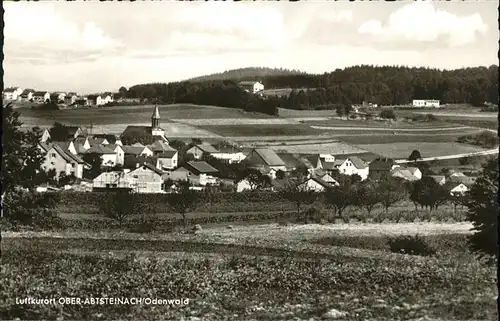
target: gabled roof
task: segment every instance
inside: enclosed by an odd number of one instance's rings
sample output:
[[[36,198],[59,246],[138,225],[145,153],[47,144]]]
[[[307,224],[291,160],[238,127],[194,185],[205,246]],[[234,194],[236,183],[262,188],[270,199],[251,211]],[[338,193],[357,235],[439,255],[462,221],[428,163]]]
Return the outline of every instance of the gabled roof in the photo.
[[[48,144],[49,145],[53,146],[54,145],[58,145],[62,150],[67,151],[69,148],[72,142],[70,141],[53,141]]]
[[[72,141],[76,144],[75,145],[78,143],[79,144],[83,144],[81,145],[85,144],[85,143],[88,139],[90,144],[90,139],[89,141],[88,137],[80,136],[76,138]]]
[[[254,149],[253,152],[254,152],[263,159],[264,162],[269,166],[284,166],[286,165],[282,159],[271,149]]]
[[[32,89],[25,89],[24,91],[23,89],[22,95],[28,95],[30,93],[35,93],[36,91]]]
[[[192,169],[193,172],[198,175],[199,174],[216,173],[219,171],[218,170],[211,166],[211,165],[204,161],[191,161],[186,164],[188,168],[188,169]]]
[[[378,158],[374,160],[369,164],[370,171],[390,171],[391,169],[394,164],[394,160],[389,158]]]
[[[204,152],[209,153],[218,153],[219,151],[213,146],[209,144],[200,144],[195,146],[197,147]]]
[[[84,147],[83,143],[82,143],[76,142],[78,143],[74,143],[75,149],[78,154],[82,154],[86,153],[86,149]]]
[[[34,96],[44,96],[49,93],[46,91],[36,91],[34,94]]]
[[[50,150],[51,146],[50,144],[43,142],[39,142],[39,146],[46,152],[48,152]]]
[[[298,155],[295,155],[291,153],[276,153],[277,156],[284,162],[286,167],[289,168],[296,168],[303,164],[302,163]]]
[[[175,149],[171,147],[164,141],[159,141],[159,140],[147,146],[149,147],[148,148],[154,152],[174,151],[175,151]]]
[[[142,168],[140,167],[144,167],[152,171],[161,176],[165,173],[164,172],[158,169],[154,166],[148,163],[143,163],[142,165],[137,168],[133,170],[130,171],[130,173],[132,173],[136,170]]]
[[[474,184],[476,180],[474,177],[470,177],[463,175],[465,176],[452,176],[447,180],[456,184],[458,183],[462,183],[467,186],[470,186]]]
[[[67,153],[66,153],[72,160],[73,158],[73,161],[78,163],[79,164],[83,164],[86,162],[83,159],[78,156],[73,154],[69,152]]]
[[[123,137],[126,136],[131,136],[140,135],[138,136],[147,135],[151,135],[151,126],[140,126],[130,125],[126,127],[121,136]]]
[[[173,151],[165,151],[160,154],[157,155],[158,158],[171,158],[175,156],[178,152],[175,150],[171,150]]]
[[[411,181],[415,181],[419,179],[411,173],[407,168],[401,167],[399,167],[392,170],[391,171],[391,175],[403,178],[406,180]]]
[[[138,156],[132,155],[125,155],[124,158],[124,162],[123,167],[132,169],[137,167],[137,164],[141,165],[146,163],[155,166],[158,158],[153,156],[153,157]]]
[[[106,138],[99,138],[93,137],[95,138],[89,139],[89,142],[92,147],[93,146],[98,145],[102,145],[105,141],[109,143]]]
[[[430,177],[436,181],[438,183],[444,179],[445,179],[445,176],[439,175],[431,175],[427,176]]]
[[[325,188],[329,188],[332,187],[332,184],[329,183],[322,180],[321,178],[312,176],[304,181],[301,185],[306,183],[310,180],[312,180],[316,182],[321,185],[321,186]]]
[[[119,139],[116,135],[110,134],[95,134],[94,136],[93,134],[93,138],[104,139],[105,139],[109,142],[107,143],[113,144]]]
[[[309,155],[305,157],[315,168],[319,161],[320,163],[321,161],[320,154],[312,154],[314,155]]]
[[[61,147],[57,145],[53,145],[52,148],[53,149],[67,162],[70,163],[73,161],[74,161]]]
[[[125,154],[140,155],[144,151],[146,147],[137,147],[126,145],[122,146],[123,151],[124,149]]]
[[[17,90],[17,89],[21,87],[10,87],[3,90],[5,91],[2,92],[13,92]]]
[[[105,154],[116,154],[114,150],[110,148],[105,145],[93,145],[95,146],[91,146],[86,152],[86,153]]]
[[[117,144],[106,144],[108,145],[103,145],[106,147],[114,151],[117,149],[115,148],[119,148],[123,150],[122,146]]]
[[[368,167],[368,165],[362,160],[359,157],[355,156],[349,156],[348,158],[357,169],[363,169]]]
[[[322,161],[322,165],[323,169],[328,170],[332,170],[336,169],[336,163],[334,162],[330,162]]]
[[[420,170],[416,167],[406,167],[406,168],[410,173],[414,175],[417,171],[418,171]]]
[[[81,130],[81,128],[77,126],[65,126],[68,132],[68,135],[73,136],[79,131],[77,130]]]
[[[224,145],[226,146],[217,146],[216,149],[217,149],[219,153],[238,153],[242,151],[237,147],[235,146],[230,146]]]
[[[93,94],[95,95],[89,95],[86,97],[90,100],[95,100],[98,98],[96,97],[101,97],[101,95],[97,95]]]

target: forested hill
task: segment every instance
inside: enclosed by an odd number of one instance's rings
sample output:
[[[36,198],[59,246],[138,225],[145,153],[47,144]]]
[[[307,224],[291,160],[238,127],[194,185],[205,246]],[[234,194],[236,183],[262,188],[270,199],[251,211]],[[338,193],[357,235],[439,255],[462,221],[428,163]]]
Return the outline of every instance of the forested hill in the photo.
[[[158,99],[164,103],[190,103],[223,106],[276,114],[276,107],[295,109],[334,109],[339,104],[343,105],[358,104],[366,101],[383,105],[402,105],[410,103],[414,99],[439,99],[443,103],[468,103],[479,106],[486,101],[497,104],[499,99],[498,76],[498,65],[488,67],[465,68],[453,70],[443,70],[424,68],[413,68],[393,66],[356,66],[317,75],[302,73],[298,74],[278,75],[271,74],[260,78],[266,89],[279,88],[296,88],[288,97],[269,97],[264,102],[256,96],[245,92],[238,87],[238,80],[221,80],[189,81],[164,84],[146,84],[133,86],[128,90],[120,89],[120,93],[130,98]]]
[[[231,80],[235,81],[250,80],[260,80],[267,77],[272,76],[285,76],[306,74],[305,72],[280,68],[254,67],[247,67],[243,68],[235,69],[213,74],[193,78],[186,80],[192,82],[199,82],[221,80]]]

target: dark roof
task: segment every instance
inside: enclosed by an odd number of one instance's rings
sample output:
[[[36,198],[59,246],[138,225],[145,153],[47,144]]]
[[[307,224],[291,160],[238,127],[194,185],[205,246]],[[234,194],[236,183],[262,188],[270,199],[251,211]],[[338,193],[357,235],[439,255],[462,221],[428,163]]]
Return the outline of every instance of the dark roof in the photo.
[[[105,154],[115,154],[115,151],[112,149],[104,145],[93,145],[95,146],[91,146],[86,152],[86,153]]]
[[[147,146],[154,152],[175,151],[175,149],[169,146],[166,142],[162,140],[159,140]]]
[[[92,147],[93,146],[98,145],[102,145],[106,140],[109,143],[106,138],[97,138],[93,137],[95,138],[89,139],[89,142]]]
[[[94,137],[92,138],[105,139],[111,144],[113,144],[117,141],[118,137],[116,135],[110,134],[96,134],[92,136]]]
[[[435,180],[437,183],[443,180],[444,178],[445,180],[445,176],[441,175],[429,175],[427,176]]]
[[[57,145],[53,145],[52,147],[66,162],[70,162],[74,161],[61,147]]]
[[[88,137],[80,136],[76,138],[72,141],[76,144],[77,143],[81,144],[85,144],[86,140],[87,142]],[[90,144],[90,139],[89,142]]]
[[[22,95],[26,95],[30,93],[35,93],[36,91],[32,89],[25,89],[24,91],[23,89]]]
[[[462,176],[453,176],[449,178],[448,181],[457,184],[463,183],[464,185],[469,186],[473,185],[476,179],[474,177]]]
[[[323,169],[328,170],[332,170],[336,169],[335,165],[337,164],[334,162],[328,162],[322,161],[322,165]]]
[[[80,164],[84,164],[86,162],[83,159],[78,156],[73,154],[69,152],[67,153],[66,153],[72,160]]]
[[[377,158],[370,163],[369,166],[370,171],[390,171],[392,167],[394,164],[394,160],[389,158]]]
[[[139,155],[143,152],[146,147],[137,147],[125,145],[121,147],[124,150],[125,154]]]
[[[4,92],[13,92],[19,88],[20,87],[11,87],[4,89]]]
[[[211,166],[211,165],[204,161],[191,161],[186,164],[187,166],[188,164],[188,169],[192,169],[193,172],[198,175],[198,174],[203,173],[216,173],[219,171],[218,170]]]
[[[149,169],[156,173],[156,174],[160,175],[160,176],[164,174],[164,172],[156,168],[155,166],[148,163],[143,163],[138,167],[142,167],[141,166]],[[133,170],[130,171],[133,172]]]
[[[34,96],[43,96],[47,94],[49,92],[43,91],[36,91],[34,94]]]
[[[53,141],[49,143],[50,146],[57,145],[63,150],[67,152],[71,143],[71,141]]]
[[[282,159],[276,154],[274,150],[270,149],[254,149],[253,151],[263,159],[267,166],[284,166],[286,165]]]
[[[102,95],[89,95],[88,94],[87,99],[92,100],[96,100],[98,96],[99,97]]]
[[[302,164],[301,159],[300,161],[299,156],[289,153],[277,153],[277,155],[285,164],[287,168],[296,168]]]
[[[226,146],[217,146],[216,149],[221,153],[238,153],[242,151],[237,147],[235,146],[230,146],[224,145]]]
[[[133,136],[140,135],[138,136],[147,135],[151,135],[151,126],[140,126],[130,125],[126,127],[121,136],[123,137],[126,136]]]
[[[81,130],[81,128],[77,126],[65,126],[68,132],[68,135],[72,136],[76,134],[78,130]]]
[[[311,155],[304,156],[315,168],[319,160],[320,163],[321,161],[320,154],[315,154]]]
[[[133,169],[137,167],[137,164],[141,165],[145,164],[149,164],[155,166],[158,158],[156,157],[134,156],[136,155],[125,155],[124,157],[124,161],[123,168],[126,168]]]
[[[369,166],[362,160],[359,157],[355,156],[349,156],[348,158],[357,169],[363,169],[367,167]]]

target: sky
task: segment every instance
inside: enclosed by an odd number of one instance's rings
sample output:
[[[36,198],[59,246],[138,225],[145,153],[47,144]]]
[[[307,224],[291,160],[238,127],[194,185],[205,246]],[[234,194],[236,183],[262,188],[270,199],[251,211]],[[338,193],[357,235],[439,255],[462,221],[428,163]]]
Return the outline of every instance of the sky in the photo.
[[[497,0],[443,2],[415,1],[383,2],[310,1],[304,2],[166,2],[68,2],[62,1],[4,2],[4,85],[51,91],[74,91],[84,94],[118,90],[122,85],[126,87],[143,83],[179,81],[198,76],[239,68],[256,66],[295,69],[313,73],[322,73],[359,64],[421,66],[450,69],[498,64],[498,43]]]

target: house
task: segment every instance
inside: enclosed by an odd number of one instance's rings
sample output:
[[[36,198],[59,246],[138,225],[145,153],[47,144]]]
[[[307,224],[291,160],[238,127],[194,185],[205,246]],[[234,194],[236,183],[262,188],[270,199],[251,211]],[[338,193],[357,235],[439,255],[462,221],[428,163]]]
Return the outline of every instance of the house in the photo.
[[[415,167],[406,167],[406,169],[410,171],[410,173],[416,177],[416,178],[420,180],[422,177],[422,173],[419,168]]]
[[[68,152],[76,156],[77,152],[77,151],[75,146],[73,142],[59,141],[54,141],[52,142],[40,142],[38,146],[44,153],[48,152],[54,145],[58,145],[64,152]]]
[[[6,100],[17,100],[21,98],[21,93],[22,95],[23,91],[20,87],[10,87],[3,90],[3,99]]]
[[[60,92],[57,92],[50,94],[50,100],[51,102],[59,104],[60,103],[64,103],[66,95],[66,93]]]
[[[124,158],[125,154],[123,149],[121,145],[115,144],[106,144],[105,147],[114,151],[116,156],[116,159],[115,164],[118,165],[123,165],[124,163]]]
[[[33,101],[39,103],[45,103],[50,102],[50,94],[51,93],[42,91],[38,91],[33,94]]]
[[[136,168],[125,174],[128,180],[132,182],[131,184],[132,190],[138,193],[163,193],[163,172],[155,167],[146,163]]]
[[[252,93],[257,93],[264,90],[264,86],[262,83],[255,81],[243,81],[238,84],[239,86],[240,87],[246,91]]]
[[[356,156],[350,156],[344,160],[338,160],[339,165],[335,167],[337,167],[339,173],[345,175],[356,175],[360,176],[362,180],[367,179],[369,174],[369,166],[362,160]]]
[[[75,138],[73,141],[76,151],[77,149],[77,154],[83,154],[91,147],[90,142],[88,137],[84,136],[82,136]]]
[[[392,177],[400,178],[407,181],[411,181],[410,182],[419,180],[421,177],[419,178],[414,175],[408,168],[404,167],[396,167],[390,171]]]
[[[64,100],[65,104],[70,105],[72,105],[76,103],[78,99],[78,97],[76,93],[69,93],[65,96]]]
[[[68,151],[64,151],[58,144],[54,144],[48,147],[42,163],[42,168],[47,171],[54,169],[58,176],[60,172],[64,172],[67,176],[72,174],[78,178],[82,178],[83,174],[83,170],[85,163],[81,158],[75,155]],[[43,143],[39,144],[42,145]]]
[[[107,166],[112,167],[117,165],[117,162],[118,158],[116,152],[112,149],[106,146],[98,145],[94,145],[87,149],[85,153],[88,154],[95,154],[100,156],[101,158],[101,165],[103,166]]]
[[[162,140],[157,140],[159,141],[155,141],[154,143],[147,146],[153,153],[154,155],[158,155],[168,151],[169,152],[177,151],[175,149],[169,146],[166,142]],[[132,145],[133,146],[136,144]]]
[[[124,172],[120,171],[113,171],[109,172],[104,172],[102,173],[94,179],[92,184],[93,188],[128,188],[132,189],[134,186],[134,182],[133,178],[128,175]]]
[[[439,175],[429,175],[429,177],[433,179],[436,183],[440,185],[444,185],[446,183],[446,179],[445,176]]]
[[[127,126],[123,133],[121,134],[121,138],[124,142],[127,139],[133,139],[139,137],[151,137],[165,141],[168,145],[169,142],[165,135],[165,130],[160,127],[160,117],[159,110],[157,105],[155,105],[151,119],[151,126]]]
[[[97,106],[104,105],[102,98],[100,95],[88,95],[87,97],[88,103],[89,105],[93,105]]]
[[[257,169],[264,168],[274,169],[277,171],[279,170],[286,171],[286,165],[280,157],[271,149],[261,149],[255,148],[257,149],[253,149],[243,161],[248,167]]]
[[[223,146],[217,146],[214,148],[218,151],[214,153],[210,153],[211,156],[218,159],[226,162],[230,164],[235,163],[239,163],[245,159],[245,156],[242,150],[241,151],[238,147],[225,145]]]
[[[186,151],[186,154],[192,154],[194,159],[199,160],[201,159],[203,154],[206,153],[211,155],[214,154],[218,153],[218,150],[210,144],[201,144],[193,146]]]
[[[51,138],[49,130],[46,128],[44,129],[43,129],[40,140],[42,142],[47,142]]]
[[[314,176],[309,178],[301,184],[299,186],[300,189],[318,192],[323,192],[327,189],[338,185],[338,184],[326,182],[319,178]]]
[[[142,156],[129,155],[125,155],[124,157],[123,168],[125,169],[129,169],[129,170],[137,168],[145,164],[148,164],[156,168],[161,170],[158,157],[154,156],[150,157]]]
[[[159,164],[159,168],[161,169],[168,170],[176,168],[178,164],[178,153],[175,149],[171,151],[166,151],[160,154],[156,155],[156,157],[158,157]]]
[[[31,89],[25,89],[21,94],[20,96],[22,101],[31,101],[33,100],[33,96],[35,92],[35,90]]]
[[[65,126],[66,130],[67,128],[68,137],[71,141],[72,140],[80,136],[82,136],[86,134],[86,132],[81,128],[77,126]]]
[[[218,170],[213,167],[209,164],[203,161],[190,161],[183,166],[197,177],[197,179],[191,176],[191,180],[194,180],[195,185],[200,185],[204,186],[208,184],[216,184],[217,180],[214,176],[218,174]]]
[[[451,175],[447,181],[454,183],[462,183],[466,185],[467,186],[471,186],[475,183],[476,179],[475,177],[470,177],[463,174],[461,175],[454,175],[456,176]]]
[[[142,147],[138,146],[134,146],[124,145],[122,148],[125,154],[126,155],[145,156],[153,156],[154,154],[148,147],[144,146]]]
[[[450,191],[450,195],[453,196],[458,196],[463,195],[467,192],[469,191],[469,186],[463,183],[456,183],[450,182],[445,184],[445,187]]]
[[[101,101],[102,105],[104,105],[108,103],[110,103],[114,101],[113,99],[113,95],[111,94],[104,94],[102,95],[101,96]]]
[[[373,161],[369,163],[369,176],[374,179],[379,179],[387,175],[390,175],[390,171],[398,166],[393,159],[380,157],[373,160]]]
[[[75,102],[76,105],[81,106],[89,106],[90,104],[90,102],[87,97],[83,96],[79,96],[79,98],[78,96]]]
[[[108,145],[109,143],[106,138],[102,138],[93,136],[91,139],[89,139],[90,146],[103,145]]]
[[[176,181],[180,181],[185,180],[189,181],[191,184],[204,186],[208,184],[217,184],[217,179],[212,175],[216,175],[218,171],[207,163],[203,161],[191,161],[180,167],[171,172],[167,172],[164,178],[169,179]]]
[[[427,107],[432,107],[439,108],[440,106],[440,100],[418,99],[420,100],[413,100],[412,106],[414,107],[418,107],[422,108]]]
[[[337,186],[339,185],[338,181],[333,178],[330,174],[327,173],[325,174],[315,176],[317,177],[323,181],[330,184],[337,185]]]
[[[315,169],[315,167],[308,158],[309,157],[304,157],[298,154],[284,153],[277,153],[277,156],[285,163],[286,171],[290,172],[295,170],[300,167],[303,166],[307,168],[309,173],[312,173]]]

